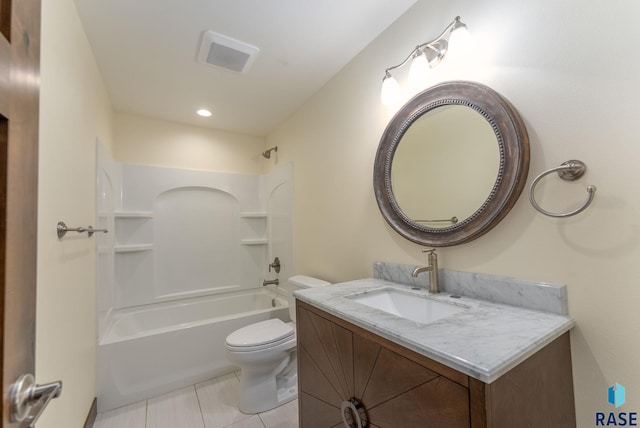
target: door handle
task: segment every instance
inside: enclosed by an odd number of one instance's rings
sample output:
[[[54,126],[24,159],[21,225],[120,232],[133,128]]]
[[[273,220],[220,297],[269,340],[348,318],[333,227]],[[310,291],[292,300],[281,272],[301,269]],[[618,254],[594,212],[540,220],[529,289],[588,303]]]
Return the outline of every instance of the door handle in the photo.
[[[60,396],[62,389],[62,382],[59,381],[41,385],[36,385],[35,380],[32,374],[23,374],[10,388],[10,418],[12,422],[27,422],[29,428],[33,427],[43,411],[51,400]]]

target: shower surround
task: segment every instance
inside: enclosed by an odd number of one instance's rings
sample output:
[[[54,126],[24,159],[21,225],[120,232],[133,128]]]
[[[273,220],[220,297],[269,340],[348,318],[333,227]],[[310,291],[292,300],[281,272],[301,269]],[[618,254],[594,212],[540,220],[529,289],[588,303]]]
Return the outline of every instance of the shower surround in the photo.
[[[97,287],[98,341],[97,382],[99,411],[104,411],[235,370],[221,353],[226,336],[237,328],[259,320],[277,317],[287,321],[286,288],[262,287],[263,280],[274,278],[266,269],[275,256],[279,257],[282,267],[279,277],[282,285],[294,273],[293,248],[293,170],[290,164],[265,175],[236,174],[123,164],[114,162],[98,143],[97,225],[108,229],[110,233],[97,236]]]

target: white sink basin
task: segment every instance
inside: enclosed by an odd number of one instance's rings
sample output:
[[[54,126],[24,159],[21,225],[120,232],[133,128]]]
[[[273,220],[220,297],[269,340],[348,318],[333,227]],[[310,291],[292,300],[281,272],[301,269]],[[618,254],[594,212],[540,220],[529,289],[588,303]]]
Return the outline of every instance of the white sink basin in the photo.
[[[347,296],[350,300],[404,318],[421,323],[430,323],[443,318],[459,313],[468,309],[467,307],[463,306],[439,301],[425,297],[402,292],[394,289],[386,289],[363,294]]]

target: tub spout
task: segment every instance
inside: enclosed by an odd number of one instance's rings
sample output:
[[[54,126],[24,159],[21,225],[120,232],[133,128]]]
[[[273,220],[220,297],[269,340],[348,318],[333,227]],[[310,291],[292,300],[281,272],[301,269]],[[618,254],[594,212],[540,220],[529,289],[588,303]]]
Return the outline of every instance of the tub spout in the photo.
[[[273,280],[263,280],[263,286],[272,285],[279,285],[279,279],[277,278]]]

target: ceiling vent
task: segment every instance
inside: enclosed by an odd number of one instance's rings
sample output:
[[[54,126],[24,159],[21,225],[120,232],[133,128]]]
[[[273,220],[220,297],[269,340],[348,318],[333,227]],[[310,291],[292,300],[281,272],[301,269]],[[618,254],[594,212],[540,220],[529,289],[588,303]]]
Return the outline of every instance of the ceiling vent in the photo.
[[[235,72],[246,73],[255,59],[259,51],[258,48],[211,31],[204,31],[202,37],[198,57],[199,62],[211,65]]]

